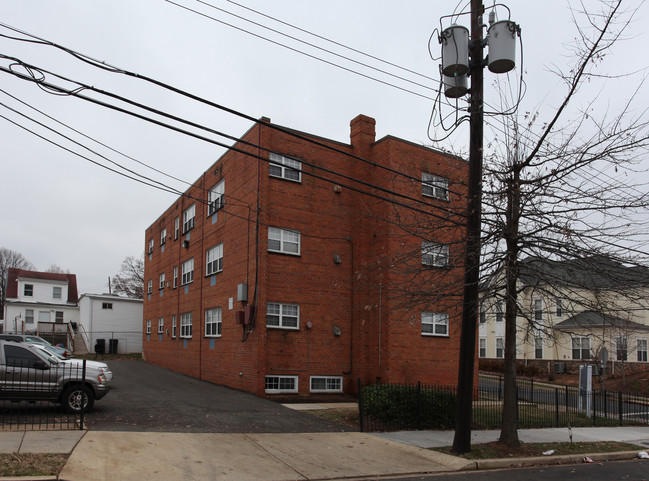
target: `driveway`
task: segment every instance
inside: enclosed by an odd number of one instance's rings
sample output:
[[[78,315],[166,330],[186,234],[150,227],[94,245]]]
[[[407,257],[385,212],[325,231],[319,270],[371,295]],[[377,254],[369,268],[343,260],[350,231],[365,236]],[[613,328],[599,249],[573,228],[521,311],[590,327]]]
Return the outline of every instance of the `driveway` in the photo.
[[[110,392],[102,399],[96,402],[92,411],[86,415],[87,427],[92,430],[115,431],[172,432],[197,433],[280,433],[339,432],[345,430],[343,426],[317,418],[311,415],[289,409],[279,404],[253,395],[192,378],[142,361],[121,360],[108,362],[114,374]]]

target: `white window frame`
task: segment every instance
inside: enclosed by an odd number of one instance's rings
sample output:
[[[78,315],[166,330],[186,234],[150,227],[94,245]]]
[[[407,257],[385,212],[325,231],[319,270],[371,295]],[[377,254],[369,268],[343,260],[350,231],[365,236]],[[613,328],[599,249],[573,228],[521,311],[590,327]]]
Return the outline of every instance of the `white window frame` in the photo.
[[[34,285],[32,284],[24,284],[23,289],[23,295],[26,297],[33,297],[34,289]]]
[[[26,309],[25,312],[25,323],[28,324],[34,324],[34,309]]]
[[[637,362],[647,362],[649,359],[649,344],[647,338],[638,338],[636,341]]]
[[[563,317],[563,299],[559,297],[555,297],[555,316],[558,317]]]
[[[161,232],[160,244],[161,246],[165,244],[166,243],[167,231],[165,227]]]
[[[572,336],[571,343],[571,356],[573,360],[587,360],[592,358],[591,349],[591,341],[590,336]],[[588,345],[587,347],[588,353],[588,357],[584,357],[584,350],[586,349],[584,346],[584,341],[586,341]],[[575,352],[579,351],[579,356],[575,358]]]
[[[146,334],[151,334],[151,320],[147,320],[146,323]]]
[[[195,218],[196,204],[193,204],[183,212],[183,234],[188,232],[195,227]]]
[[[422,195],[433,198],[448,201],[449,199],[449,179],[426,172],[422,172]]]
[[[147,283],[147,293],[150,294],[152,293],[153,287],[153,283],[152,279],[149,279]]]
[[[159,276],[159,289],[161,290],[165,288],[165,281],[166,275],[165,273],[161,273]]]
[[[544,340],[541,334],[537,332],[534,336],[534,358],[537,359],[543,359],[544,357]]]
[[[267,375],[265,378],[265,393],[269,394],[286,393],[297,393],[299,386],[299,381],[298,376],[274,375]],[[286,383],[283,387],[282,385],[282,381],[289,381],[289,380],[293,381],[293,387],[286,387]],[[277,383],[273,383],[272,387],[268,387],[270,379],[276,379]]]
[[[276,227],[268,227],[268,249],[270,252],[274,252],[298,256],[301,255],[301,235],[299,231],[278,228]],[[291,250],[290,246],[295,246],[297,252]]]
[[[187,339],[192,338],[193,330],[193,317],[191,312],[181,314],[180,319],[180,338],[184,338]]]
[[[178,285],[178,266],[174,266],[173,269],[173,285],[172,283],[173,289],[176,289]]]
[[[62,287],[58,286],[53,286],[52,289],[52,295],[53,299],[62,299]]]
[[[269,158],[271,162],[269,164],[269,176],[300,183],[301,182],[302,162],[298,159],[274,153],[270,153]]]
[[[181,286],[189,284],[193,282],[194,278],[194,258],[192,257],[182,263],[181,280]]]
[[[543,321],[543,314],[544,306],[543,299],[541,298],[534,298],[533,301],[533,320],[536,321]]]
[[[479,339],[479,347],[478,354],[479,358],[486,358],[487,339],[483,337]]]
[[[158,319],[158,334],[163,334],[164,332],[164,319],[165,318],[161,317],[159,318]]]
[[[425,311],[421,313],[421,332],[422,336],[449,337],[449,314],[447,313]]]
[[[109,302],[103,302],[102,305],[102,309],[111,310],[113,309],[113,304]]]
[[[621,335],[616,337],[616,361],[628,361],[628,350],[629,342],[628,336]]]
[[[499,337],[495,339],[495,357],[498,358],[504,358],[504,339],[503,337]]]
[[[430,241],[422,241],[422,265],[430,267],[448,267],[450,254],[449,245]]]
[[[223,242],[206,251],[206,276],[209,276],[219,272],[222,272],[223,268]]]
[[[266,321],[266,327],[269,328],[279,329],[298,330],[300,329],[300,308],[299,304],[289,304],[285,303],[267,302]],[[269,320],[277,318],[277,324],[271,323],[269,325]],[[291,325],[295,319],[296,326]],[[289,320],[291,321],[289,325]]]
[[[62,311],[55,311],[55,323],[63,323],[64,321],[64,312]]]
[[[179,236],[180,226],[180,222],[179,217],[176,217],[174,221],[174,240],[177,240]]]
[[[172,327],[171,336],[172,338],[176,338],[177,334],[177,320],[176,315],[172,315]]]
[[[504,317],[503,302],[501,301],[496,301],[495,306],[495,310],[496,314],[495,319],[497,323],[503,322],[504,321]]]
[[[225,206],[225,179],[223,179],[220,181],[209,190],[208,195],[208,217]]]
[[[205,309],[205,337],[221,337],[222,333],[222,310],[219,306],[218,308]]]
[[[148,254],[152,254],[154,250],[154,239],[150,239],[149,241],[148,250]]]
[[[343,393],[343,376],[310,376],[310,393]],[[325,384],[324,388],[313,388],[314,381],[323,381],[323,379]]]

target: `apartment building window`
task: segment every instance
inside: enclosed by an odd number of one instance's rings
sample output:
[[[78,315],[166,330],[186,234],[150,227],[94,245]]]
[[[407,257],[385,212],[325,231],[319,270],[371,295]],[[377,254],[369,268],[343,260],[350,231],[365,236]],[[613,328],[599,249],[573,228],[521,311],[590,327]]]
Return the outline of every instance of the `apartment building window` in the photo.
[[[206,309],[205,314],[205,337],[221,337],[222,321],[222,312],[221,308],[213,308],[211,309]]]
[[[162,318],[158,318],[158,334],[163,334],[164,332],[164,318],[160,317]]]
[[[543,303],[542,299],[535,299],[534,302],[534,320],[537,321],[542,321],[543,319]]]
[[[151,334],[151,320],[147,320],[146,323],[146,334]]]
[[[185,313],[180,315],[180,338],[192,338],[192,313]]]
[[[342,386],[342,376],[310,376],[310,392],[317,393],[332,392],[339,393],[343,393]]]
[[[270,176],[298,182],[301,182],[301,172],[302,164],[299,160],[273,153],[269,155],[271,162],[277,162],[275,163],[269,163],[269,172]]]
[[[496,358],[504,358],[504,339],[502,338],[496,338]]]
[[[543,337],[538,334],[534,336],[535,359],[543,359]]]
[[[429,312],[422,312],[421,317],[421,331],[422,335],[431,336],[449,336],[449,315],[445,313]]]
[[[25,320],[26,324],[33,324],[34,322],[34,310],[32,309],[26,309],[25,314]]]
[[[147,283],[147,293],[150,294],[152,293],[152,279],[149,279]]]
[[[586,336],[574,336],[572,339],[572,356],[573,360],[586,360],[591,358],[590,349],[591,345],[590,342],[590,338]]]
[[[194,276],[194,259],[192,258],[182,263],[181,280],[181,285],[185,285],[193,282]]]
[[[555,300],[556,309],[555,314],[556,317],[563,317],[563,301],[561,298],[557,297]]]
[[[176,217],[174,221],[174,240],[177,240],[179,236],[179,217]]]
[[[265,393],[298,393],[298,376],[280,376],[274,375],[272,376],[265,376]]]
[[[447,267],[449,264],[449,247],[448,245],[427,241],[422,241],[422,264],[426,266],[437,267]]]
[[[221,272],[223,268],[223,245],[222,243],[207,250],[206,255],[206,275],[209,276],[218,272]]]
[[[481,324],[485,324],[486,322],[486,309],[484,305],[485,304],[480,304],[479,319],[479,323]]]
[[[300,255],[300,232],[272,227],[268,227],[268,250],[272,252],[276,252],[295,255]]]
[[[195,225],[195,204],[193,204],[183,212],[183,234],[189,232]]]
[[[449,182],[446,178],[423,172],[422,175],[422,195],[448,201],[449,197]]]
[[[62,288],[60,287],[55,287],[57,286],[53,287],[52,294],[53,299],[61,299],[62,297]]]
[[[24,287],[24,296],[28,297],[32,297],[33,295],[33,284],[25,284]]]
[[[173,289],[176,289],[178,284],[178,266],[174,266],[173,269],[173,285],[172,283]]]
[[[628,354],[628,338],[625,336],[618,336],[616,340],[616,356],[618,361],[626,361]]]
[[[267,327],[291,329],[299,329],[299,305],[295,304],[271,303],[267,303]]]
[[[160,244],[161,246],[165,244],[166,243],[167,231],[165,227],[161,232],[160,240]]]
[[[166,275],[165,273],[161,273],[159,276],[159,288],[160,290],[164,289],[165,285],[165,279]]]
[[[485,358],[486,356],[486,342],[487,342],[485,338],[480,338],[479,341],[479,353],[478,353],[480,358]]]
[[[495,303],[496,317],[496,322],[503,322],[504,318],[503,305],[502,301],[498,301]]]
[[[112,310],[113,306],[113,304],[111,303],[105,302],[103,303],[102,304],[102,309]]]
[[[648,344],[647,339],[637,339],[637,348],[636,346],[637,360],[639,362],[648,362]]]
[[[154,250],[154,239],[150,239],[148,245],[148,254],[152,254]]]
[[[225,203],[224,190],[225,192],[225,180],[223,179],[210,189],[208,193],[208,217],[220,209],[224,207]]]
[[[172,338],[176,338],[177,332],[177,320],[176,315],[172,315],[172,327],[171,336]]]

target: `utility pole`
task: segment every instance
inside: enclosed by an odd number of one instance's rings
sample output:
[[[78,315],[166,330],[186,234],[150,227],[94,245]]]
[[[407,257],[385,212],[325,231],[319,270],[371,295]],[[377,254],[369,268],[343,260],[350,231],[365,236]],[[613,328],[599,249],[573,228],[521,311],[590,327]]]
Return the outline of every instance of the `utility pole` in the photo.
[[[484,7],[481,0],[471,0],[471,13],[470,72],[471,81],[469,102],[470,108],[470,133],[467,238],[465,261],[464,297],[462,318],[458,383],[457,412],[455,433],[452,450],[457,453],[465,453],[470,452],[475,359],[477,322],[479,299],[479,282],[481,241],[482,179],[483,151],[483,57],[484,49],[482,31]]]

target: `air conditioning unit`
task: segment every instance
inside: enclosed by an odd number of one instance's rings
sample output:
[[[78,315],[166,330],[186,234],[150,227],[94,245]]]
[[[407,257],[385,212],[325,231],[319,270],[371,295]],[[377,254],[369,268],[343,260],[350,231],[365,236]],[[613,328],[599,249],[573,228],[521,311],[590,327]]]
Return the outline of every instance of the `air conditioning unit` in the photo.
[[[555,374],[564,374],[566,371],[566,366],[565,362],[554,362],[554,366],[553,364]]]

